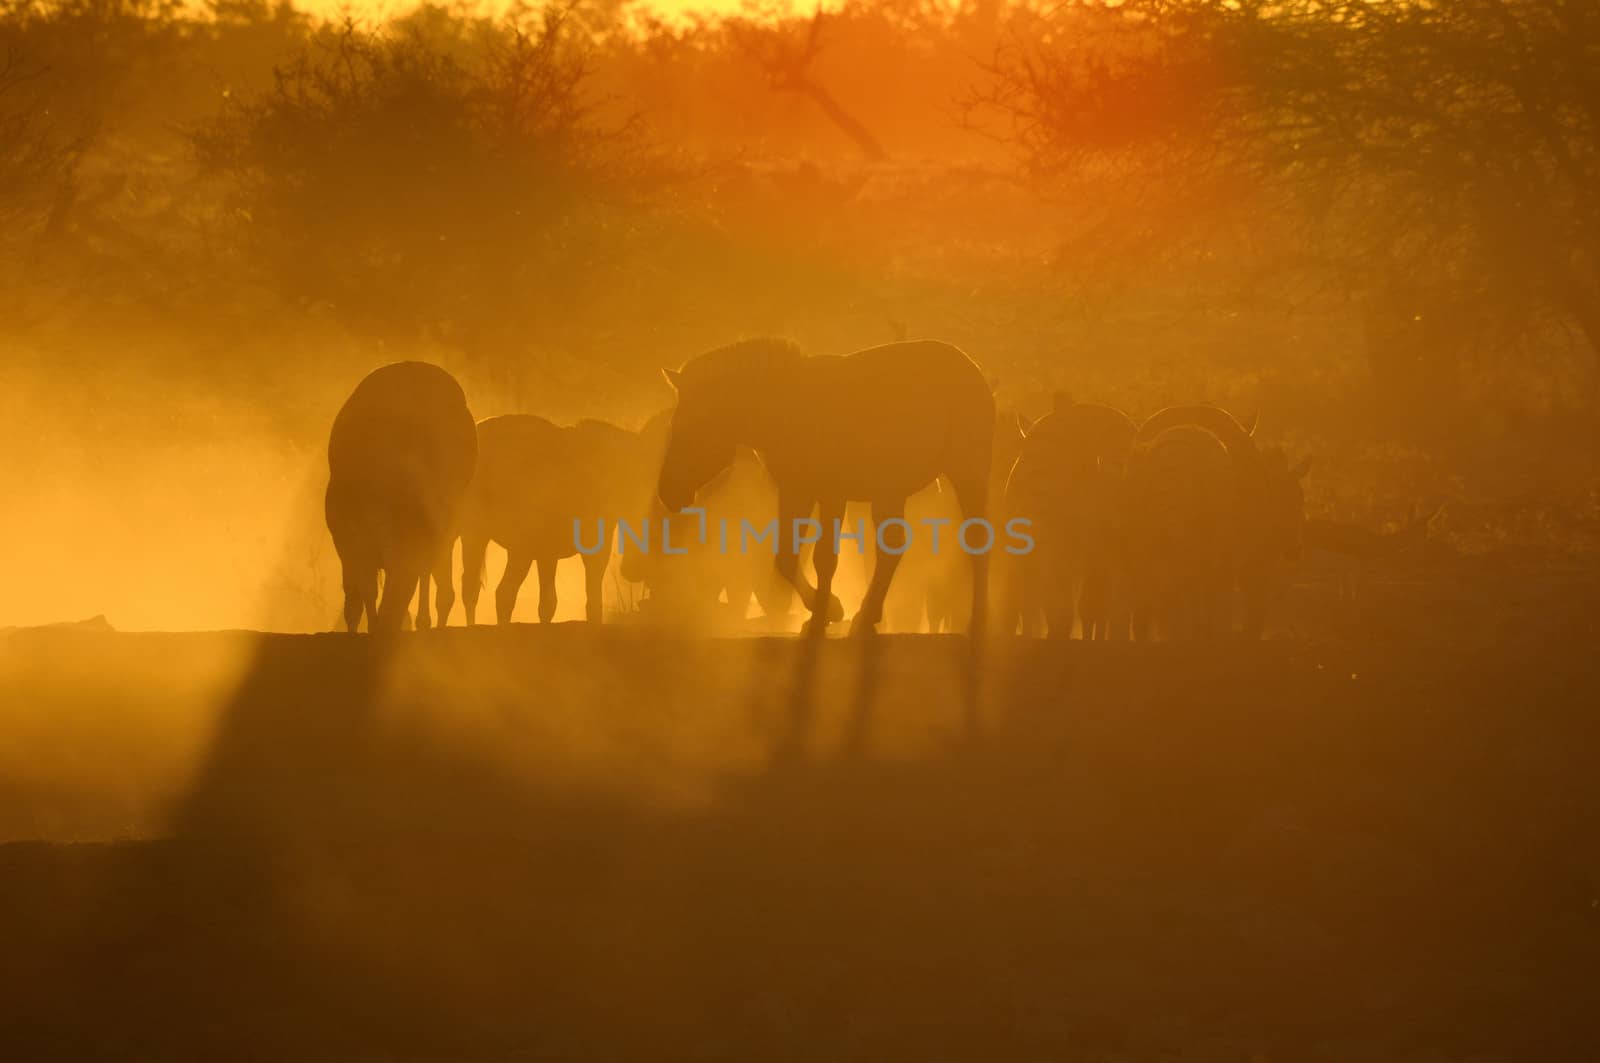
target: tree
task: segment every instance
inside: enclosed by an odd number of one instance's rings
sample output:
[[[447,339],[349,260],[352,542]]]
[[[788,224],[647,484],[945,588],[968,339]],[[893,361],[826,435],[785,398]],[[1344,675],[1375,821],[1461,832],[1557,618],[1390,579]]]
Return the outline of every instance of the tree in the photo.
[[[1285,194],[1297,204],[1306,245],[1314,246],[1332,282],[1383,301],[1394,294],[1378,292],[1395,278],[1427,277],[1433,305],[1446,284],[1456,305],[1526,329],[1552,309],[1580,329],[1592,354],[1600,357],[1600,7],[1586,0],[1453,0],[1442,5],[1393,0],[1131,0],[1115,4],[1079,0],[1046,17],[995,57],[992,85],[975,103],[1005,116],[1005,133],[1038,175],[1109,166],[1187,187],[1231,188],[1263,203]]]
[[[565,295],[605,251],[596,215],[627,194],[620,135],[593,121],[586,99],[587,67],[561,13],[551,12],[534,25],[476,26],[488,41],[461,49],[423,17],[385,32],[367,32],[350,22],[320,31],[296,59],[278,69],[273,90],[232,104],[223,116],[201,128],[194,139],[207,170],[226,179],[245,252],[289,298],[325,307],[353,325],[380,333],[435,334],[474,353],[493,352],[543,316],[564,308]]]
[[[35,89],[46,69],[23,58],[12,46],[0,51],[0,234],[25,242],[54,228],[52,223],[64,216],[73,191],[73,175],[85,144],[85,138],[67,133],[51,114],[46,98]]]
[[[728,24],[735,45],[758,63],[773,91],[797,94],[810,100],[872,161],[882,161],[887,155],[878,139],[862,122],[848,111],[820,81],[813,68],[823,48],[825,16],[820,6],[798,35],[792,34],[786,21],[776,19],[766,23],[735,19]]]

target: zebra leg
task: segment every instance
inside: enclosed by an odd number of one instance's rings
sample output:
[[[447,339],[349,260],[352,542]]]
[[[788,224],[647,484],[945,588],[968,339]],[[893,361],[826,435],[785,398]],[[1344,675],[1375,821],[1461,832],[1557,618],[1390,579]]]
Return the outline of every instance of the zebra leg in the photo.
[[[1135,605],[1131,620],[1131,634],[1134,639],[1141,642],[1148,642],[1153,640],[1154,629],[1152,611],[1148,603],[1141,601]]]
[[[1067,640],[1071,638],[1076,611],[1076,589],[1067,558],[1063,556],[1067,547],[1059,542],[1044,555],[1038,576],[1041,600],[1040,607],[1045,619],[1046,637],[1053,640]]]
[[[436,550],[432,568],[432,577],[436,585],[435,610],[438,627],[445,627],[456,600],[453,558],[455,538],[451,537],[440,547]]]
[[[508,548],[508,556],[505,570],[496,591],[496,618],[498,624],[507,624],[511,621],[520,588],[527,576],[533,562],[531,554]]]
[[[1129,596],[1131,579],[1125,558],[1118,554],[1110,558],[1106,566],[1107,584],[1106,622],[1110,633],[1104,637],[1123,642],[1132,638]]]
[[[936,558],[926,597],[929,633],[957,633],[965,630],[965,617],[961,615],[963,600],[970,595],[970,579],[965,578],[964,563],[960,558]],[[953,566],[944,561],[956,562]]]
[[[603,623],[604,605],[604,579],[610,559],[608,552],[583,555],[585,575],[586,600],[585,605],[587,621],[594,624]],[[543,566],[541,562],[541,611],[543,607]],[[557,562],[551,561],[549,567],[553,570]]]
[[[1041,531],[1043,542],[1034,555],[1035,566],[1031,578],[1037,611],[1044,619],[1045,637],[1052,640],[1068,640],[1072,638],[1078,614],[1082,559],[1069,530],[1058,525],[1051,528],[1047,539]]]
[[[377,610],[377,624],[368,626],[374,631],[392,633],[401,630],[422,573],[422,566],[408,561],[399,563],[385,570],[384,586]]]
[[[432,623],[429,599],[431,580],[431,570],[425,567],[420,571],[417,594],[417,608],[415,620],[415,629],[419,631],[427,630],[433,627]]]
[[[476,625],[476,610],[483,587],[483,576],[488,538],[472,534],[464,534],[462,538],[462,579],[461,592],[467,626]]]
[[[1103,640],[1109,637],[1107,619],[1109,594],[1105,569],[1098,558],[1092,555],[1086,557],[1078,603],[1078,611],[1082,628],[1083,641]]]
[[[868,589],[861,606],[851,625],[851,635],[863,636],[875,632],[877,623],[882,619],[885,600],[901,555],[908,546],[905,527],[901,526],[881,536]],[[874,502],[872,508],[875,538],[880,536],[883,522],[893,519],[903,520],[905,502],[903,498],[897,500]]]
[[[970,555],[972,569],[970,618],[966,628],[973,639],[981,639],[986,633],[986,624],[989,607],[989,554],[995,543],[995,530],[991,527],[989,549]],[[977,472],[970,475],[950,475],[960,507],[963,520],[982,519],[987,517],[989,448],[985,446]],[[899,506],[903,512],[903,499]]]
[[[830,619],[830,603],[837,600],[831,591],[831,585],[838,566],[838,545],[833,535],[834,522],[842,517],[844,501],[831,499],[820,502],[818,517],[823,529],[821,537],[813,548],[813,562],[817,575],[817,584],[811,608],[812,616],[805,624],[804,633],[816,637],[824,635]]]
[[[369,632],[376,625],[377,569],[344,563],[342,576],[344,595],[344,618],[347,632],[353,633],[357,631],[364,614],[368,619]]]
[[[537,560],[537,569],[539,592],[537,609],[539,621],[546,624],[552,622],[557,608],[556,575],[558,559],[547,557]]]
[[[777,543],[778,548],[773,579],[775,585],[774,600],[788,600],[781,587],[786,584],[799,594],[803,605],[815,614],[816,592],[800,572],[800,555],[795,524],[809,514],[814,499],[800,496],[779,486]],[[837,597],[829,594],[827,610],[829,621],[843,618],[843,608]]]
[[[1012,559],[1018,564],[1013,573],[1013,598],[1017,605],[1017,623],[1022,636],[1028,638],[1041,638],[1046,634],[1040,584],[1043,567],[1043,558],[1037,546],[1032,553]]]

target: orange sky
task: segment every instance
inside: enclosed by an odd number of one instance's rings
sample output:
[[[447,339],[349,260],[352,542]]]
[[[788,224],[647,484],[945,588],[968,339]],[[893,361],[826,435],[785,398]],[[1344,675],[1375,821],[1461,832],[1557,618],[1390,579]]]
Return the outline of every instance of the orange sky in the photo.
[[[396,13],[417,6],[416,0],[293,0],[295,6],[317,15],[331,16],[351,12],[364,16]],[[698,11],[724,13],[736,12],[748,4],[748,0],[642,0],[636,6],[668,13]],[[451,3],[447,0],[435,0],[447,6],[474,9],[488,9],[511,7],[510,0],[494,2]],[[759,5],[764,8],[772,6],[768,1]],[[824,7],[833,7],[833,3],[825,3]],[[815,5],[805,4],[808,9]]]

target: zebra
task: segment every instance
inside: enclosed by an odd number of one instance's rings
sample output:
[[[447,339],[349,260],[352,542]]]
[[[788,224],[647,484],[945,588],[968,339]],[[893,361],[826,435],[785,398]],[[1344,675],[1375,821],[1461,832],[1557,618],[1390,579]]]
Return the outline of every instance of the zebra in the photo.
[[[1233,473],[1226,495],[1233,513],[1231,584],[1239,590],[1243,606],[1242,633],[1246,638],[1259,638],[1264,630],[1267,604],[1280,562],[1294,562],[1300,557],[1305,520],[1303,482],[1311,466],[1310,456],[1291,466],[1281,448],[1261,448],[1254,437],[1255,421],[1246,427],[1226,411],[1209,405],[1173,406],[1152,415],[1140,427],[1134,446],[1148,446],[1173,427],[1197,427],[1210,433],[1226,450]]]
[[[1240,519],[1233,497],[1235,473],[1228,449],[1214,433],[1195,425],[1175,425],[1140,443],[1129,457],[1121,525],[1126,543],[1133,632],[1140,640],[1150,640],[1158,631],[1170,638],[1211,638],[1217,634],[1232,573]]]
[[[416,627],[428,628],[428,580],[437,581],[437,613],[442,627],[454,602],[451,559],[452,532],[477,460],[477,437],[463,391],[448,371],[428,363],[409,361],[379,367],[360,382],[338,412],[331,431],[328,450],[329,481],[325,496],[325,518],[341,563],[346,629],[354,633],[365,615],[369,631],[398,631],[414,592],[421,586]],[[378,572],[385,574],[380,604]]]
[[[1003,510],[1007,518],[1020,517],[1032,521],[1036,548],[1028,555],[1003,558],[1000,576],[1001,627],[1010,631],[1020,622],[1025,635],[1038,632],[1040,618],[1051,637],[1069,637],[1076,619],[1080,619],[1084,638],[1127,636],[1126,608],[1119,603],[1123,563],[1116,530],[1123,471],[1138,427],[1123,412],[1109,406],[1076,404],[1059,395],[1054,409],[1030,426],[1006,483]]]

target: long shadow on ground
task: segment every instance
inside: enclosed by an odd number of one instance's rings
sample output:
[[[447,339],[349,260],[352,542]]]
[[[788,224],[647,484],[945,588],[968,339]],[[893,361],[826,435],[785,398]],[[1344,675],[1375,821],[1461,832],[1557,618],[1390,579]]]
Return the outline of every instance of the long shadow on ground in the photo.
[[[570,626],[434,632],[381,644],[359,637],[263,638],[164,839],[133,844],[0,846],[0,1054],[9,1059],[1028,1059],[1579,1058],[1598,1044],[1592,978],[1600,951],[1600,791],[1592,784],[1599,685],[1586,651],[1525,645],[1463,658],[1442,649],[1003,644],[988,662],[978,733],[965,728],[960,639],[698,641]]]

